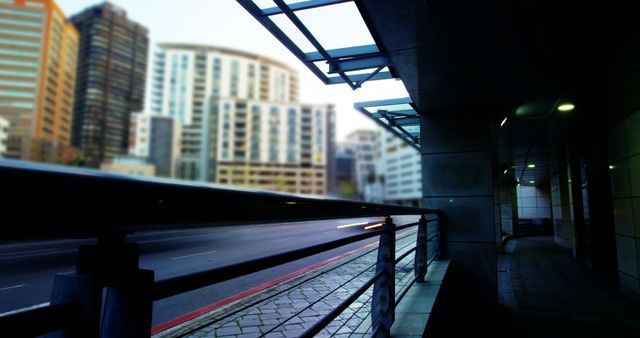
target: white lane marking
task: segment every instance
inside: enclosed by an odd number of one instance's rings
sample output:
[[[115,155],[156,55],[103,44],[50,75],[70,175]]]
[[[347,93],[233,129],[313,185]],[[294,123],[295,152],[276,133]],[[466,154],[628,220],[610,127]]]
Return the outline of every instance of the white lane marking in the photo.
[[[6,252],[0,253],[0,256],[5,256],[19,254],[26,254],[43,253],[57,250],[61,250],[58,248],[50,248],[46,249],[38,249],[32,250],[18,251]]]
[[[0,312],[0,317],[1,317],[24,311],[38,308],[42,307],[47,306],[51,303],[47,302],[44,302],[46,303],[42,303],[27,307],[13,310],[7,312],[1,313]]]
[[[61,250],[57,249],[48,249],[47,251],[37,252],[22,252],[8,253],[3,256],[5,257],[0,257],[0,261],[9,261],[7,260],[26,258],[33,257],[64,253],[75,252],[78,250],[76,249]]]
[[[217,251],[208,251],[210,252],[205,252],[193,254],[181,256],[170,258],[171,260],[175,260],[180,259],[192,257],[196,256],[210,254],[210,253],[214,253]]]
[[[214,235],[218,233],[208,233],[206,234],[201,234],[188,236],[184,236],[167,238],[151,240],[140,241],[136,241],[136,243],[144,244],[153,243],[163,242],[172,241],[177,241],[194,238],[203,237],[208,237]]]
[[[20,288],[25,286],[28,284],[18,284],[20,285],[15,285],[7,287],[1,288],[0,287],[0,291],[3,291],[13,289]]]

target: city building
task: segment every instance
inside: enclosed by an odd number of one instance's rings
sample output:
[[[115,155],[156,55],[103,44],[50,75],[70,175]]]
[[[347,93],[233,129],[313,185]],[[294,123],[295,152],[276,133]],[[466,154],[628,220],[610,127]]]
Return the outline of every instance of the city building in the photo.
[[[9,120],[9,136],[5,157],[52,162],[66,162],[73,153],[70,147],[72,115],[79,34],[75,27],[70,23],[55,2],[51,0],[5,0],[0,2],[0,116]]]
[[[129,19],[123,9],[107,2],[86,9],[70,18],[80,33],[80,51],[78,56],[77,79],[72,131],[72,144],[83,152],[88,165],[97,167],[103,162],[109,162],[114,156],[127,153],[128,147],[130,118],[132,113],[143,109],[148,51],[148,29]]]
[[[378,164],[378,176],[382,186],[382,191],[384,202],[391,203],[415,206],[419,206],[422,195],[422,174],[420,154],[418,150],[400,138],[389,132],[385,131],[381,136],[380,158]]]
[[[156,176],[156,169],[154,165],[148,162],[146,158],[127,155],[119,155],[114,157],[111,162],[101,164],[100,169],[108,172],[130,174],[148,176]]]
[[[342,198],[355,199],[358,197],[358,190],[355,173],[356,165],[355,154],[352,148],[343,143],[338,143],[336,148],[335,163],[335,178],[336,190],[335,195]]]
[[[133,113],[131,119],[129,137],[129,153],[130,155],[148,159],[149,163],[155,166],[157,176],[174,177],[174,165],[180,153],[181,129],[174,117],[156,116],[140,113]]]
[[[166,43],[159,45],[154,62],[151,110],[154,115],[175,117],[182,126],[181,154],[176,164],[176,177],[180,178],[299,193],[327,194],[332,184],[328,177],[332,170],[334,123],[333,105],[302,104],[298,102],[298,76],[297,71],[275,60],[245,52],[210,46]]]
[[[3,157],[7,149],[7,141],[9,137],[8,129],[9,127],[9,121],[6,119],[0,116],[0,157]]]
[[[219,183],[306,194],[327,195],[329,190],[327,169],[330,161],[328,156],[329,150],[332,146],[328,131],[333,126],[329,123],[333,114],[333,105],[316,105],[277,103],[269,103],[228,99],[221,99],[214,111],[221,112],[218,125],[217,158],[215,181]],[[214,134],[214,128],[211,128],[209,134]]]
[[[358,189],[358,194],[361,199],[365,199],[365,190],[371,190],[365,187],[368,185],[377,183],[380,174],[376,172],[377,163],[380,156],[380,131],[376,130],[355,130],[347,135],[345,139],[346,146],[351,148],[355,155],[355,177]]]

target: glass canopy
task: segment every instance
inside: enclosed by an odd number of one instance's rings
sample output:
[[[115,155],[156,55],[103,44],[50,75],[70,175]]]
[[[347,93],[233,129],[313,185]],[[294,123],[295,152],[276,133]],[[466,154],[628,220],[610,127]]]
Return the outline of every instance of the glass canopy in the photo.
[[[420,118],[414,107],[410,97],[402,98],[355,103],[353,107],[378,123],[380,125],[417,149],[420,149]]]
[[[237,0],[245,9],[299,59],[325,84],[347,83],[354,91],[367,81],[397,77],[390,61],[368,28],[354,0]]]

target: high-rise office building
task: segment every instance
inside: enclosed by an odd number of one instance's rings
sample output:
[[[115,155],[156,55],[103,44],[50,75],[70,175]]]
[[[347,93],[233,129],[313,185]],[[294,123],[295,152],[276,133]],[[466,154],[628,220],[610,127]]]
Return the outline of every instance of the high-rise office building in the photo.
[[[415,206],[419,206],[422,195],[422,176],[421,159],[419,151],[400,138],[389,132],[384,131],[380,138],[380,157],[377,170],[382,177],[382,192],[384,201],[390,203]]]
[[[2,0],[0,4],[0,115],[9,120],[9,136],[5,157],[54,162],[63,162],[70,152],[71,124],[79,36],[75,27],[67,21],[64,14],[53,0]]]
[[[348,134],[345,139],[345,146],[351,148],[355,155],[355,177],[358,187],[358,191],[360,198],[365,199],[365,187],[378,181],[379,175],[376,171],[376,167],[380,154],[380,131],[376,130],[362,130],[356,130]]]
[[[106,2],[86,9],[70,18],[80,33],[80,51],[78,57],[78,82],[76,88],[72,140],[72,144],[82,150],[88,165],[97,167],[100,163],[111,161],[114,156],[127,153],[128,147],[130,118],[132,113],[143,109],[148,51],[148,30],[144,27],[128,18],[125,10]]]
[[[0,157],[3,157],[6,152],[7,148],[7,142],[9,135],[8,131],[9,125],[9,121],[6,119],[0,116]]]
[[[335,196],[353,199],[357,198],[357,185],[355,172],[356,168],[355,153],[351,146],[344,143],[338,143],[336,147],[335,160],[335,173],[334,178],[336,186]]]
[[[181,129],[175,118],[166,116],[157,116],[139,113],[133,113],[131,120],[130,129],[129,154],[137,157],[146,158],[149,163],[155,165],[155,173],[157,176],[174,177],[175,163],[180,154],[181,136]]]
[[[295,70],[275,60],[245,52],[211,46],[176,44],[160,44],[155,55],[151,107],[153,114],[176,117],[183,126],[181,156],[177,163],[177,177],[182,178],[301,193],[326,194],[329,188],[327,173],[333,167],[328,160],[333,153],[334,114],[332,105],[314,105],[298,103],[298,75]]]

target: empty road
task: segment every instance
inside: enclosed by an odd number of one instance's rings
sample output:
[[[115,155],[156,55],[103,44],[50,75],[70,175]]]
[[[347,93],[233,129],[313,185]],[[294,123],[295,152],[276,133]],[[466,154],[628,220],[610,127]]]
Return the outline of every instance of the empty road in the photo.
[[[267,255],[288,251],[364,232],[363,225],[337,227],[368,221],[370,226],[384,221],[380,218],[364,219],[349,219],[257,225],[234,226],[187,230],[137,233],[129,236],[127,241],[141,244],[140,268],[155,270],[156,280],[241,262]],[[57,240],[51,241],[0,243],[0,313],[48,302],[53,279],[56,273],[73,271],[77,246],[83,244],[93,244],[95,240]],[[187,293],[155,302],[153,324],[156,325],[277,278],[281,276],[378,240],[373,238],[304,259]],[[416,216],[393,218],[397,225],[418,221]]]

